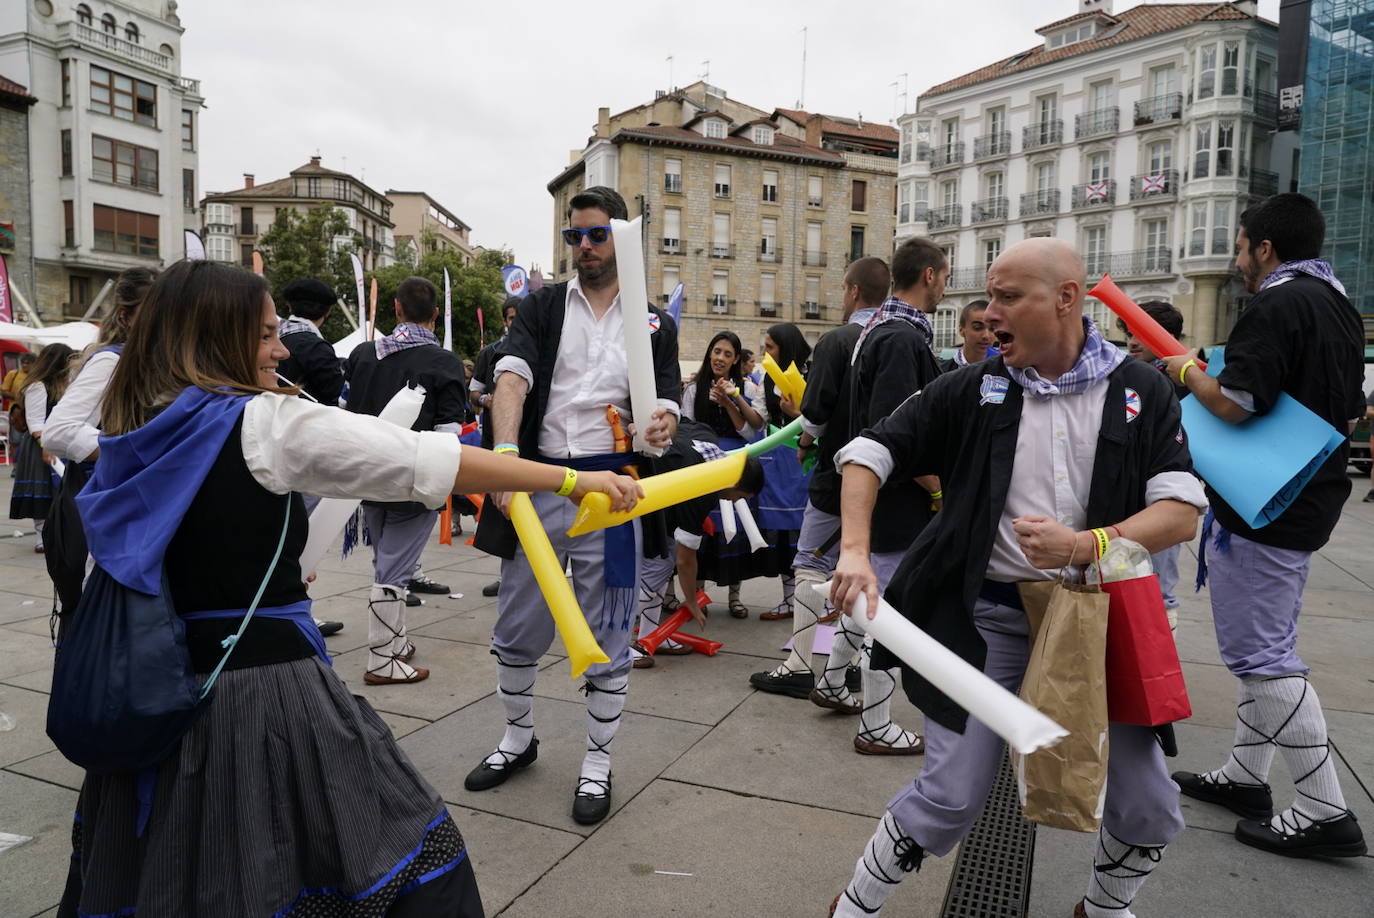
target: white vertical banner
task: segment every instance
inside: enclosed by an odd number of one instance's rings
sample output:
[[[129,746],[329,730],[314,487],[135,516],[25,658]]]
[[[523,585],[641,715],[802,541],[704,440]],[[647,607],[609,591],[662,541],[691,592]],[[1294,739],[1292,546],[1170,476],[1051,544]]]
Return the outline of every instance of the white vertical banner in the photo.
[[[451,284],[449,270],[445,267],[443,271],[444,277],[444,331],[443,348],[447,351],[452,351],[452,309]]]
[[[648,455],[659,456],[665,450],[648,444],[645,433],[657,404],[657,389],[650,341],[652,316],[649,311],[644,256],[641,234],[642,216],[632,221],[611,220],[615,249],[624,332],[624,341],[628,367],[631,411],[636,427],[633,448]]]
[[[358,328],[366,328],[364,280],[364,274],[362,262],[356,253],[350,253],[356,287],[358,310]]]

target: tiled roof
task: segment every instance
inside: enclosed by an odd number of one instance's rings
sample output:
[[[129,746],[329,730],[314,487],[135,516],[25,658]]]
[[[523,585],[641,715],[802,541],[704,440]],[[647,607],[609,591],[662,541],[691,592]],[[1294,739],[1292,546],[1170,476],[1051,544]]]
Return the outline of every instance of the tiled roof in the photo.
[[[1101,40],[1095,39],[1049,49],[1042,43],[990,65],[932,87],[922,94],[922,98],[963,88],[1013,73],[1021,72],[1070,57],[1124,44],[1136,40],[1203,22],[1224,21],[1259,20],[1230,3],[1152,4],[1140,5],[1114,15],[1115,20],[1123,27]]]
[[[892,126],[879,123],[861,122],[856,119],[820,114],[822,135],[835,135],[860,138],[895,145],[900,141],[897,130]],[[774,117],[781,115],[804,127],[812,117],[816,117],[816,113],[796,109],[776,108],[773,113]]]
[[[0,95],[8,96],[18,101],[28,104],[33,104],[38,101],[36,97],[30,94],[25,86],[4,77],[0,75]]]
[[[841,165],[845,163],[844,157],[780,133],[774,133],[774,143],[770,145],[756,144],[746,137],[738,136],[729,136],[722,138],[707,138],[693,131],[682,128],[664,125],[620,129],[612,138],[612,142],[634,139],[642,139],[679,145],[729,150],[744,155],[789,158],[800,158],[819,163]]]
[[[207,194],[205,200],[211,201],[223,198],[295,198],[294,183],[290,177],[265,183],[257,184],[250,188],[241,188],[228,191]]]

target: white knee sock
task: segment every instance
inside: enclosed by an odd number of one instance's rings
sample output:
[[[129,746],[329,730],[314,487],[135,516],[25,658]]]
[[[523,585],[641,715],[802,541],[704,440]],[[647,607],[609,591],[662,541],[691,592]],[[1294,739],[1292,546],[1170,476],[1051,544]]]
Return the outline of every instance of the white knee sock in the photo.
[[[860,916],[876,914],[906,874],[919,869],[925,851],[913,839],[906,837],[890,812],[885,812],[883,817],[861,856],[856,863],[853,877],[840,898],[835,913],[836,918],[856,918]]]
[[[1202,776],[1217,783],[1232,783],[1246,785],[1265,785],[1268,781],[1268,775],[1276,748],[1266,730],[1261,729],[1260,716],[1253,690],[1257,680],[1241,679],[1239,683],[1237,705],[1237,720],[1234,744],[1227,762],[1219,769]]]
[[[533,739],[534,729],[532,710],[533,691],[538,671],[537,663],[518,664],[506,663],[498,657],[497,664],[498,686],[497,693],[506,711],[506,729],[497,749],[484,760],[490,766],[502,768],[527,749]]]
[[[610,760],[610,747],[618,729],[626,697],[629,679],[628,675],[610,676],[588,676],[583,689],[587,696],[587,749],[581,770],[577,794],[584,796],[604,796],[609,790]]]
[[[1099,831],[1093,868],[1084,905],[1088,918],[1135,918],[1129,907],[1142,885],[1160,861],[1166,846],[1142,846],[1130,845],[1120,841],[1103,827]]]
[[[875,670],[871,668],[871,638],[863,646],[861,667],[863,699],[858,737],[869,742],[896,748],[908,748],[920,742],[920,736],[893,723],[890,716],[891,700],[896,687],[895,670]]]
[[[1328,742],[1326,723],[1315,689],[1303,674],[1258,680],[1252,686],[1260,730],[1269,736],[1281,751],[1296,786],[1297,798],[1292,807],[1276,814],[1270,822],[1274,830],[1283,834],[1292,834],[1305,829],[1313,823],[1338,818],[1346,814],[1346,807]]]
[[[780,676],[813,671],[813,653],[816,627],[819,619],[827,614],[827,601],[818,588],[825,580],[820,572],[799,568],[795,573],[795,598],[792,647],[787,658],[772,674]]]
[[[817,687],[833,693],[844,688],[846,671],[859,655],[864,641],[864,633],[854,624],[849,616],[841,615],[837,620],[830,654]]]
[[[367,671],[374,675],[388,678],[401,679],[410,678],[416,671],[398,657],[406,652],[407,643],[404,616],[404,587],[373,583],[369,599],[368,640],[369,648]]]
[[[638,633],[640,637],[646,636],[660,625],[663,613],[663,598],[665,585],[655,590],[641,577],[638,593],[638,606],[639,610]],[[662,642],[661,647],[677,648],[680,644],[670,639]]]

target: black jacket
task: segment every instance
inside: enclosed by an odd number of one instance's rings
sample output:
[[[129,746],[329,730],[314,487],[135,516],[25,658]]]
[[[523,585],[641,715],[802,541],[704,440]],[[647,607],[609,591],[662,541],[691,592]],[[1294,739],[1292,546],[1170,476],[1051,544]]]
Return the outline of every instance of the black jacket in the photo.
[[[310,331],[303,331],[283,336],[282,343],[290,352],[290,356],[279,363],[278,370],[281,375],[300,386],[321,404],[336,406],[345,381],[341,361],[336,355],[333,347],[320,336]]]
[[[862,435],[886,445],[896,462],[892,477],[939,474],[945,505],[909,548],[885,593],[886,600],[935,639],[981,670],[987,649],[976,629],[971,612],[985,576],[1011,480],[1024,390],[1011,378],[1000,355],[942,376]],[[1192,470],[1178,402],[1162,374],[1140,361],[1126,360],[1110,374],[1090,486],[1087,527],[1111,526],[1145,508],[1146,482],[1164,472]],[[910,700],[935,722],[962,733],[967,713],[903,664],[903,686]],[[981,384],[986,376],[1001,376],[1009,382],[1004,403],[982,403]],[[1128,386],[1140,393],[1141,415],[1127,423],[1124,391]],[[899,664],[884,648],[875,648],[875,669]]]
[[[521,302],[515,320],[509,330],[500,356],[514,356],[524,359],[533,373],[534,383],[524,402],[518,442],[521,456],[528,459],[539,459],[538,441],[545,415],[565,317],[568,284],[564,282],[536,291]],[[680,402],[682,389],[678,353],[677,326],[665,312],[650,304],[651,315],[657,318],[658,326],[650,335],[658,398]],[[480,550],[506,558],[513,558],[517,541],[513,527],[507,518],[498,512],[482,514],[474,544]],[[656,557],[665,539],[661,519],[651,528],[646,519],[644,537],[645,557]]]
[[[819,510],[837,516],[840,512],[840,476],[834,466],[834,455],[851,439],[850,420],[850,358],[862,329],[858,324],[849,323],[824,333],[817,343],[811,357],[810,371],[801,407],[802,415],[813,424],[825,426],[825,434],[818,441],[816,463],[808,491],[809,501]]]

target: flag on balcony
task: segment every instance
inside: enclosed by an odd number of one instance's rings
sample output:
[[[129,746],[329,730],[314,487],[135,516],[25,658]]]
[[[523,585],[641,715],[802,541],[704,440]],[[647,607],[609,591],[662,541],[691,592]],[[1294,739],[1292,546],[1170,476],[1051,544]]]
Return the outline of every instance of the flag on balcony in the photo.
[[[1109,183],[1105,181],[1098,183],[1089,183],[1084,186],[1084,198],[1087,203],[1099,203],[1107,201],[1109,196]]]
[[[13,321],[12,307],[9,294],[8,272],[4,256],[0,254],[0,321],[9,322]]]
[[[1167,191],[1167,174],[1163,172],[1155,174],[1141,176],[1141,190],[1142,194],[1163,193]]]

